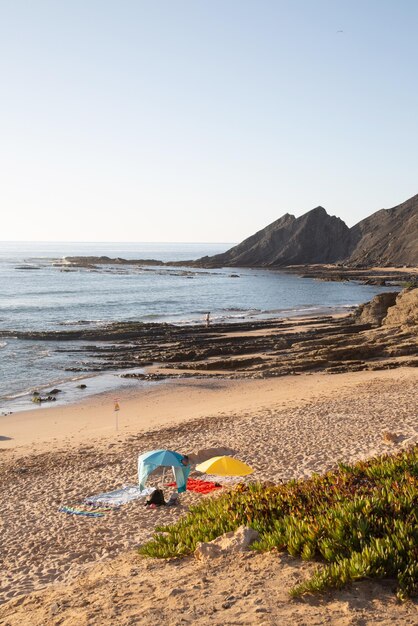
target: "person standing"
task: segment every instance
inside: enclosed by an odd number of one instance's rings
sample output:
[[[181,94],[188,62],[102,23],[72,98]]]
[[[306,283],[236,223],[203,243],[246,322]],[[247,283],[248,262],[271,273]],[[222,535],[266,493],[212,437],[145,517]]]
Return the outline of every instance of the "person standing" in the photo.
[[[206,327],[209,327],[210,325],[210,313],[209,311],[206,315]]]

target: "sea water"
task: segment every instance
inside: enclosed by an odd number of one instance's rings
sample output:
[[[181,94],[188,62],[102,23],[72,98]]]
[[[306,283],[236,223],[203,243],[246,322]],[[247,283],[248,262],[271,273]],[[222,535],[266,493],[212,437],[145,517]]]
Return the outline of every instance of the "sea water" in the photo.
[[[77,398],[74,374],[65,370],[69,366],[82,366],[88,369],[85,352],[77,353],[81,342],[31,341],[1,336],[2,331],[40,331],[98,327],[113,321],[168,322],[178,324],[203,323],[205,314],[210,311],[213,322],[229,322],[344,311],[389,288],[361,285],[354,282],[332,282],[315,280],[277,271],[241,268],[200,269],[184,267],[135,266],[119,265],[84,268],[61,267],[63,258],[70,256],[102,256],[129,259],[155,259],[165,261],[185,261],[223,252],[234,244],[174,243],[39,243],[5,242],[0,245],[0,411],[27,408],[30,391],[60,385],[67,381],[66,390],[59,401],[71,401]],[[117,374],[107,373],[89,381],[87,393],[97,393],[122,384],[129,385],[135,384],[120,378]]]

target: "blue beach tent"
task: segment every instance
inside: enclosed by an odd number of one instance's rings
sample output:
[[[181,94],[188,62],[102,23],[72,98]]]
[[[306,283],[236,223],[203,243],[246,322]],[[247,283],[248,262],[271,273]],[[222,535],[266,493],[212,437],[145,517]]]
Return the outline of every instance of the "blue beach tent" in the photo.
[[[186,491],[187,480],[190,472],[190,466],[182,463],[185,455],[169,450],[154,450],[143,454],[138,457],[138,479],[141,490],[145,488],[145,484],[150,474],[159,467],[172,467],[174,474],[178,492],[181,493]]]

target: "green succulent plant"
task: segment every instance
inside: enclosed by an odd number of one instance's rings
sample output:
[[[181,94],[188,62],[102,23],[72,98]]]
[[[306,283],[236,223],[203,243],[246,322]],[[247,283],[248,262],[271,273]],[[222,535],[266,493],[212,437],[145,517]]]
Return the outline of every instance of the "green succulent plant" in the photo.
[[[418,592],[418,445],[394,456],[385,456],[351,465],[340,464],[336,470],[322,475],[315,474],[307,480],[293,481],[275,486],[259,484],[241,484],[217,497],[207,498],[198,505],[190,508],[189,512],[175,524],[157,528],[153,539],[140,548],[140,554],[160,558],[184,556],[193,552],[198,542],[207,542],[242,525],[250,526],[260,533],[260,538],[251,548],[261,551],[276,549],[307,560],[316,560],[323,563],[310,578],[290,591],[293,596],[341,587],[352,581],[364,578],[396,578],[398,585],[398,598],[404,599]]]

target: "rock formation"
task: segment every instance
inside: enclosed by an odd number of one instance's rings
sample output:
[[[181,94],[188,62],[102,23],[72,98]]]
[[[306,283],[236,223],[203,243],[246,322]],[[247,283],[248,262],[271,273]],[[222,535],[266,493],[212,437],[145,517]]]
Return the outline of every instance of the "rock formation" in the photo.
[[[76,268],[96,270],[102,266],[162,266],[233,267],[284,267],[306,265],[313,266],[338,263],[338,269],[342,274],[340,279],[345,280],[347,271],[360,271],[364,268],[418,266],[418,194],[394,208],[379,210],[350,229],[340,218],[329,215],[323,207],[319,206],[297,218],[288,213],[224,253],[196,260],[164,262],[156,259],[134,259],[112,258],[105,256],[68,257],[53,264],[63,271],[71,271]],[[331,280],[339,279],[332,274],[332,267],[322,268],[322,279],[327,272]],[[238,277],[235,273],[230,277]]]
[[[418,265],[418,194],[405,202],[395,207],[378,211],[360,222],[350,229],[351,243],[351,251],[346,263],[352,266],[383,266]]]
[[[152,259],[126,259],[118,257],[114,258],[106,256],[68,256],[63,259],[54,263],[55,266],[60,267],[66,267],[93,268],[99,265],[145,265],[160,266],[165,265],[163,261]]]
[[[355,316],[359,324],[370,324],[373,326],[380,326],[383,320],[386,316],[389,308],[396,304],[397,292],[387,292],[377,295],[369,302],[359,306],[356,312]]]
[[[394,266],[418,266],[418,194],[405,202],[393,208],[378,211],[349,229],[341,219],[328,215],[324,207],[318,207],[299,217],[287,214],[224,253],[200,259],[197,264],[209,267],[217,266],[254,267],[281,267],[293,265],[320,264],[341,262],[351,267]]]
[[[317,207],[298,218],[287,214],[242,242],[225,253],[201,259],[202,264],[237,266],[261,266],[266,267],[304,264],[305,263],[330,263],[346,257],[350,249],[350,230],[341,219],[328,215],[324,207]]]
[[[229,554],[234,553],[244,552],[248,550],[252,544],[260,538],[259,533],[250,527],[241,526],[235,531],[231,531],[209,542],[198,542],[194,555],[196,559],[200,560],[207,561]]]
[[[387,311],[387,315],[383,320],[383,326],[396,326],[405,329],[411,329],[418,334],[418,289],[406,289],[397,296],[395,306],[391,306]]]
[[[418,289],[407,289],[396,297],[395,293],[382,294],[353,315],[334,318],[327,316],[316,318],[248,321],[239,323],[186,326],[163,324],[148,324],[133,322],[120,322],[96,329],[67,330],[58,334],[54,331],[24,333],[20,331],[13,331],[13,337],[33,340],[70,340],[69,353],[77,355],[78,364],[67,368],[70,372],[89,373],[93,371],[124,370],[123,377],[136,379],[153,380],[190,377],[227,378],[264,378],[313,371],[338,372],[393,368],[403,366],[418,366]],[[140,373],[126,369],[150,368]],[[82,341],[78,348],[71,344],[75,341]]]

